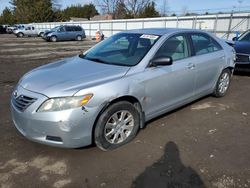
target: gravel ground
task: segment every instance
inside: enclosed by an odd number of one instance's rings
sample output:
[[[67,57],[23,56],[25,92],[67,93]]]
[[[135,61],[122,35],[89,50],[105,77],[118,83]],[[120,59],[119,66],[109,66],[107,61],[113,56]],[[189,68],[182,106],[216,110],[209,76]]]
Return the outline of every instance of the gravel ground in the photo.
[[[9,106],[10,96],[13,88],[23,74],[36,67],[64,57],[76,55],[92,46],[94,42],[89,40],[52,43],[48,43],[39,38],[17,38],[12,35],[0,35],[0,184],[1,188],[30,187],[82,187],[86,188],[105,187],[120,188],[139,187],[158,188],[162,187],[177,188],[199,187],[232,188],[250,187],[250,103],[249,99],[250,87],[250,75],[234,75],[228,96],[219,99],[209,96],[148,122],[146,128],[140,131],[136,138],[130,143],[114,151],[104,152],[93,146],[77,149],[64,149],[46,146],[29,141],[18,133],[11,120]]]

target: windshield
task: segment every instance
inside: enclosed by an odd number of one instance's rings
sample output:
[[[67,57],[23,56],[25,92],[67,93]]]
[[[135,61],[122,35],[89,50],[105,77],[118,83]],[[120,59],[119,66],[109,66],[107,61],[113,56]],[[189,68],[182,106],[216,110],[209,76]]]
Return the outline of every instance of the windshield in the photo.
[[[159,36],[155,35],[137,34],[133,33],[119,33],[105,40],[99,44],[92,48],[92,49],[82,56],[82,58],[102,63],[119,65],[122,66],[133,66],[139,63],[141,60],[147,53],[156,42],[158,40]]]
[[[246,41],[250,42],[250,31],[243,33],[238,40],[241,41]]]
[[[60,26],[58,26],[53,28],[50,30],[54,32],[57,31],[58,28],[60,28]]]

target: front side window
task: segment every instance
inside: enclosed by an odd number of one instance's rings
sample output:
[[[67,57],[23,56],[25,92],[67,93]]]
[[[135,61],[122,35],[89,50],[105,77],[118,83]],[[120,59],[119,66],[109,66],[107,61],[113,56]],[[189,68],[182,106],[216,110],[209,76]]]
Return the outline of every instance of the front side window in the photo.
[[[222,48],[216,41],[209,36],[204,34],[191,34],[191,38],[193,43],[194,49],[196,55],[200,55],[215,52],[221,50]]]
[[[124,66],[133,66],[139,63],[141,60],[147,53],[156,42],[159,38],[159,36],[155,35],[151,35],[132,33],[121,33],[114,35],[100,43],[85,54],[82,57],[82,58],[91,60],[102,63],[119,65]]]
[[[185,37],[181,35],[177,35],[179,36],[174,36],[170,38],[162,45],[158,51],[155,56],[156,58],[161,57],[165,57],[167,56],[172,58],[173,60],[174,61],[182,59],[189,57],[189,54],[188,45],[187,41]]]
[[[61,27],[57,30],[60,32],[64,32],[65,30],[65,28],[63,27]]]

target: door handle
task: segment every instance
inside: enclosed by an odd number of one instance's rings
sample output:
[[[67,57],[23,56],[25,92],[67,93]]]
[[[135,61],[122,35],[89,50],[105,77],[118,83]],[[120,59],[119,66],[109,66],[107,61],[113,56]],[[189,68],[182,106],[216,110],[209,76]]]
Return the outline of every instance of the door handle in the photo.
[[[189,63],[187,67],[189,69],[191,69],[195,68],[195,64],[191,63]]]

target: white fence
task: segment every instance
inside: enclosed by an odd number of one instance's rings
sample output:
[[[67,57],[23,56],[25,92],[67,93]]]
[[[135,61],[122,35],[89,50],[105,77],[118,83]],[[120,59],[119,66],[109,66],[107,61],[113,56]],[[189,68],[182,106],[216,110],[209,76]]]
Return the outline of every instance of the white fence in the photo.
[[[105,36],[111,36],[111,35],[121,31],[130,29],[153,28],[159,27],[186,28],[201,29],[209,31],[214,33],[220,37],[229,39],[235,36],[235,31],[243,32],[250,28],[250,12],[248,13],[222,14],[207,15],[197,16],[169,17],[150,18],[140,19],[130,19],[114,20],[92,21],[70,22],[59,22],[37,23],[31,23],[36,27],[40,29],[50,29],[57,26],[62,25],[78,25],[82,26],[85,30],[87,36],[94,36],[97,29],[98,30],[102,30]]]

